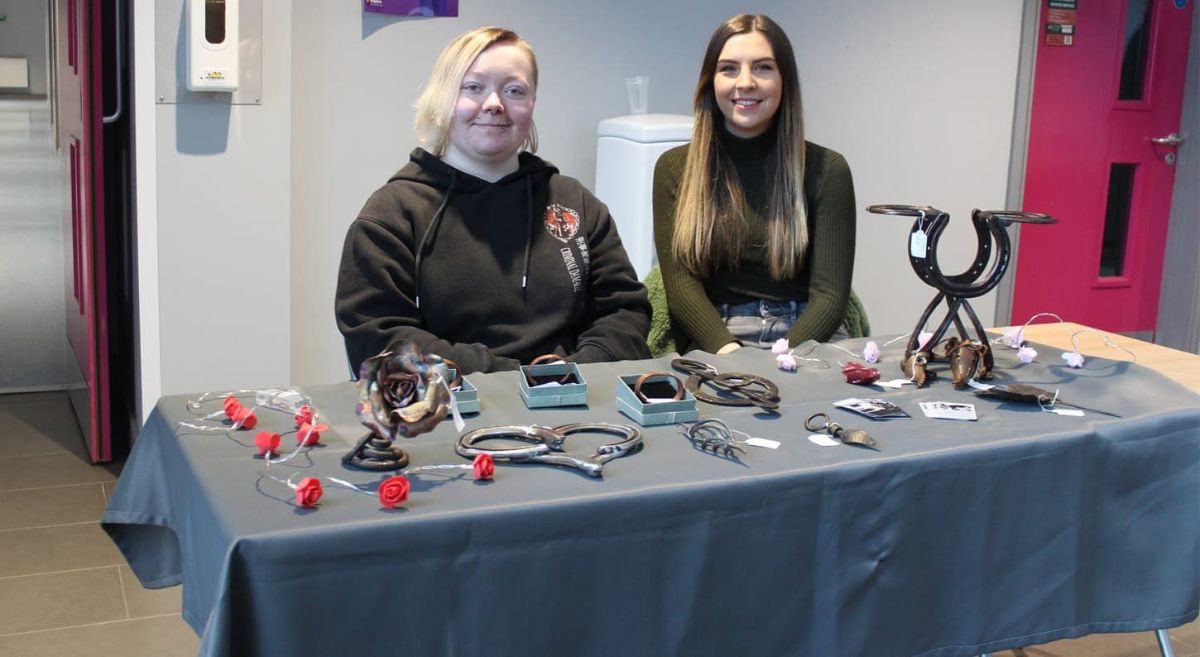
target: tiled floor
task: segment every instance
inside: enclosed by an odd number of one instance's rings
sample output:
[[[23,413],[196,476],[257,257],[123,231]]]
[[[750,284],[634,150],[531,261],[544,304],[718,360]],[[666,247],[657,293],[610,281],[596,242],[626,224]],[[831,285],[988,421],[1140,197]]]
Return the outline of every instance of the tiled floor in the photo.
[[[80,435],[64,392],[0,396],[0,657],[64,657],[93,656],[152,657],[195,656],[199,640],[180,617],[180,588],[151,591],[142,588],[98,523],[119,468],[87,465]],[[994,654],[998,657],[1156,657],[1159,653],[1153,632],[1116,635],[1098,635]],[[1200,621],[1171,631],[1176,657],[1200,657]]]
[[[180,589],[143,590],[113,544],[99,527],[99,520],[119,468],[91,466],[86,459],[82,440],[65,392],[12,395],[0,395],[0,657],[90,657],[95,656],[150,657],[195,656],[199,645],[197,636],[180,618]]]

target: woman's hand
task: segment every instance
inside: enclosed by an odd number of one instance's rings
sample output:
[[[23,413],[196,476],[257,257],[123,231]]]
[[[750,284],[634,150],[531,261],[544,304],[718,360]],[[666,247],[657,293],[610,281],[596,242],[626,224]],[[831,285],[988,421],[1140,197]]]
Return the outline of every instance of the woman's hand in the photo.
[[[729,342],[723,346],[717,351],[717,355],[721,355],[730,353],[739,349],[742,347],[738,342]]]

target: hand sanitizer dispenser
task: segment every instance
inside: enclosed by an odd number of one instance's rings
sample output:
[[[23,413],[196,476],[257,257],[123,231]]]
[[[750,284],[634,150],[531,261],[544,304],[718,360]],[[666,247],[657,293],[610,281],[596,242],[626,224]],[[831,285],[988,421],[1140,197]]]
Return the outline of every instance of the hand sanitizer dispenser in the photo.
[[[238,0],[187,0],[187,88],[192,91],[234,92],[237,88],[239,67],[238,56],[239,39],[238,24]]]

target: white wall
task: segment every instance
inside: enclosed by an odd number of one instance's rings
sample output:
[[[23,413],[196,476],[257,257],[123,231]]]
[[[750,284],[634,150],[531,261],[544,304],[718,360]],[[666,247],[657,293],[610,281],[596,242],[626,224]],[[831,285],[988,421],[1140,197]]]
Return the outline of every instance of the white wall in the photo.
[[[538,51],[541,76],[536,115],[544,157],[590,186],[594,178],[595,126],[601,118],[628,113],[623,78],[640,73],[651,76],[651,112],[687,113],[704,46],[715,25],[736,10],[760,11],[774,17],[790,34],[800,64],[809,138],[842,152],[852,165],[860,208],[875,203],[933,204],[955,217],[943,242],[943,260],[951,274],[964,269],[976,250],[968,220],[970,209],[1004,207],[1019,46],[1021,11],[1020,3],[947,3],[934,0],[829,2],[764,1],[748,8],[710,1],[563,0],[552,4],[522,0],[464,1],[460,18],[410,20],[363,16],[358,4],[303,0],[294,4],[293,225],[292,374],[299,383],[345,378],[348,371],[332,312],[337,265],[344,231],[369,194],[405,162],[413,145],[411,105],[439,50],[455,35],[477,25],[501,24],[519,31]],[[912,273],[905,254],[909,221],[860,212],[855,284],[877,333],[907,332],[933,293]],[[994,301],[991,294],[973,303],[985,325],[992,321]]]
[[[545,157],[590,186],[594,177],[596,126],[600,119],[628,112],[623,79],[635,74],[651,75],[650,112],[687,113],[704,45],[712,29],[733,10],[724,2],[595,0],[463,2],[459,18],[405,19],[363,14],[358,2],[263,0],[263,105],[226,108],[154,103],[154,18],[143,4],[135,13],[136,80],[141,386],[145,413],[160,394],[345,379],[349,371],[332,313],[337,268],[344,231],[368,195],[404,163],[413,145],[411,105],[439,50],[455,35],[477,25],[502,24],[520,31],[540,53],[541,77],[536,115]],[[887,0],[805,3],[774,0],[743,8],[771,14],[789,33],[798,52],[810,138],[846,154],[855,175],[859,207],[874,203],[932,204],[954,214],[942,258],[956,274],[976,250],[966,219],[972,207],[1002,208],[1007,174],[1021,12],[1016,3],[956,3],[910,0],[900,9]],[[905,333],[931,295],[904,258],[908,221],[860,213],[855,285],[878,333]],[[992,300],[985,297],[974,304],[985,324],[993,318]]]
[[[263,0],[262,105],[237,105],[206,103],[157,104],[154,94],[154,66],[174,64],[176,42],[155,44],[154,13],[147,4],[134,14],[135,66],[135,124],[138,165],[139,341],[143,414],[147,413],[159,395],[211,390],[288,384],[291,380],[290,250],[291,212],[292,10],[287,0]],[[157,20],[181,21],[180,2],[157,2]]]

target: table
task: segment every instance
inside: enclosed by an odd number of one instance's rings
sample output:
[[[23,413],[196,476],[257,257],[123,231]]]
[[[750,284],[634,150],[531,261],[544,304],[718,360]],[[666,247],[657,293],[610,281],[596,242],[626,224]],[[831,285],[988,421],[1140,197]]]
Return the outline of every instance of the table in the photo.
[[[319,509],[289,505],[290,489],[259,474],[250,435],[178,435],[175,423],[189,418],[184,397],[164,397],[149,418],[119,481],[102,523],[146,587],[183,584],[183,617],[201,634],[203,655],[864,655],[967,656],[1096,632],[1142,631],[1175,626],[1197,618],[1200,589],[1200,397],[1142,365],[1121,362],[1122,353],[1103,349],[1080,370],[1065,367],[1058,350],[1041,345],[1037,363],[1019,365],[1012,350],[997,345],[998,379],[1061,389],[1063,398],[1123,415],[1068,417],[976,398],[943,382],[881,394],[845,383],[837,369],[779,372],[770,353],[746,349],[724,356],[692,354],[721,368],[766,375],[780,384],[784,400],[778,417],[701,405],[701,417],[720,417],[738,429],[784,442],[778,451],[754,448],[737,462],[699,452],[673,427],[647,428],[643,452],[607,464],[602,481],[548,465],[498,465],[495,482],[475,483],[468,474],[416,475],[407,506],[388,512],[367,495],[328,486]],[[518,399],[516,372],[472,376],[484,405],[469,427],[535,422],[625,421],[613,408],[616,377],[666,367],[666,359],[581,366],[590,386],[588,408],[526,410]],[[379,475],[342,470],[338,458],[361,433],[352,415],[353,387],[342,384],[306,389],[332,426],[325,443],[293,468],[271,467],[279,478],[301,470],[366,484]],[[801,426],[806,416],[850,396],[883,396],[913,413],[913,419],[880,424],[832,410],[835,421],[872,432],[882,450],[814,446]],[[453,453],[456,430],[448,423],[407,443],[415,465],[467,462]],[[923,400],[975,402],[980,421],[957,423],[924,418],[916,405]],[[899,375],[901,341],[883,349],[884,378]],[[809,355],[835,364],[851,356],[823,344]],[[263,425],[278,431],[291,425],[290,417],[262,411]],[[862,339],[839,344],[859,353]]]

